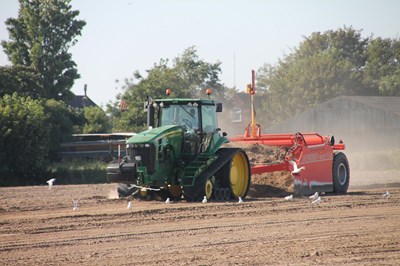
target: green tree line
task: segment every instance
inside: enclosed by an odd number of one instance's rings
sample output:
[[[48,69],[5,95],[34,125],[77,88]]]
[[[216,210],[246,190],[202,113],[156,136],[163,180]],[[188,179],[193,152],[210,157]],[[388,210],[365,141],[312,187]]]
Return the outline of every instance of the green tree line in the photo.
[[[110,130],[110,123],[104,111],[98,107],[89,107],[79,110],[68,105],[68,101],[74,98],[71,88],[74,82],[79,76],[76,65],[69,50],[77,41],[77,39],[86,23],[82,20],[78,20],[79,11],[71,10],[70,0],[19,0],[19,10],[17,18],[9,18],[5,23],[10,36],[8,41],[3,40],[1,44],[11,63],[9,66],[0,66],[0,184],[9,184],[38,183],[43,176],[49,163],[56,160],[61,143],[67,141],[72,137],[72,133],[87,133]]]

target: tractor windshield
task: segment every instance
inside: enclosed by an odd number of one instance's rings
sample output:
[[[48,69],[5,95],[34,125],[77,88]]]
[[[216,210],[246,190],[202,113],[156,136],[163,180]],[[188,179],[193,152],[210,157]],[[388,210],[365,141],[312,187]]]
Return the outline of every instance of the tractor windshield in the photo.
[[[189,129],[198,129],[199,125],[198,120],[199,122],[198,115],[198,108],[193,106],[183,105],[176,105],[170,104],[172,105],[165,106],[161,109],[160,120],[160,126],[173,125],[180,125],[185,126]]]

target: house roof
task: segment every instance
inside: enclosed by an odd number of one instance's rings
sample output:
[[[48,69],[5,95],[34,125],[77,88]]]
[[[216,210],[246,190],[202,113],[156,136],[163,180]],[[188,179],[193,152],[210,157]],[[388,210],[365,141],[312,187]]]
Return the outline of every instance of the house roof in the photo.
[[[86,107],[97,106],[88,96],[82,95],[75,95],[73,99],[68,102],[69,105],[73,107],[82,109],[82,108]]]
[[[84,88],[84,95],[74,95],[74,97],[70,100],[68,102],[69,105],[73,107],[81,109],[85,107],[97,106],[87,95],[87,86],[85,83]]]
[[[319,105],[320,106],[329,106],[331,103],[339,101],[342,102],[349,101],[353,102],[381,110],[398,115],[400,116],[400,97],[392,96],[339,96]]]

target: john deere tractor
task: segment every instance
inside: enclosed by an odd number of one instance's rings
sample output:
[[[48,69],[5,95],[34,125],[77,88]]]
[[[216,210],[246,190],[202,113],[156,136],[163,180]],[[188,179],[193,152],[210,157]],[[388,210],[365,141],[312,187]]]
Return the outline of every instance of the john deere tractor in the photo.
[[[222,112],[222,104],[210,99],[189,99],[168,98],[156,100],[148,100],[145,104],[148,120],[148,130],[135,135],[126,141],[127,156],[117,162],[109,164],[107,168],[107,177],[109,182],[119,183],[118,191],[120,196],[136,195],[142,197],[148,197],[155,194],[163,198],[178,199],[183,198],[188,201],[199,201],[203,199],[228,200],[234,198],[245,198],[250,185],[250,167],[248,158],[245,152],[239,148],[228,148],[223,146],[228,140],[225,133],[221,133],[217,123],[217,112]]]

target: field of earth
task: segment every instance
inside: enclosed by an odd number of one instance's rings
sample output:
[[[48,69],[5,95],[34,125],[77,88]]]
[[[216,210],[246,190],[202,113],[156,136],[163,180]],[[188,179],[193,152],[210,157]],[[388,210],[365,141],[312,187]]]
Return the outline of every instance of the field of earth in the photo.
[[[272,183],[268,177],[254,177],[250,192],[242,204],[235,201],[224,202],[190,203],[183,201],[167,204],[162,201],[147,201],[133,200],[129,209],[127,200],[116,198],[116,184],[78,185],[55,185],[51,190],[46,186],[0,188],[0,265],[198,265],[383,265],[397,265],[400,261],[400,175],[397,171],[385,179],[366,173],[353,176],[348,194],[339,196],[330,194],[322,195],[322,202],[313,205],[308,197],[296,197],[290,202],[283,198],[290,194],[290,178],[281,173]],[[387,190],[391,196],[383,197]]]

